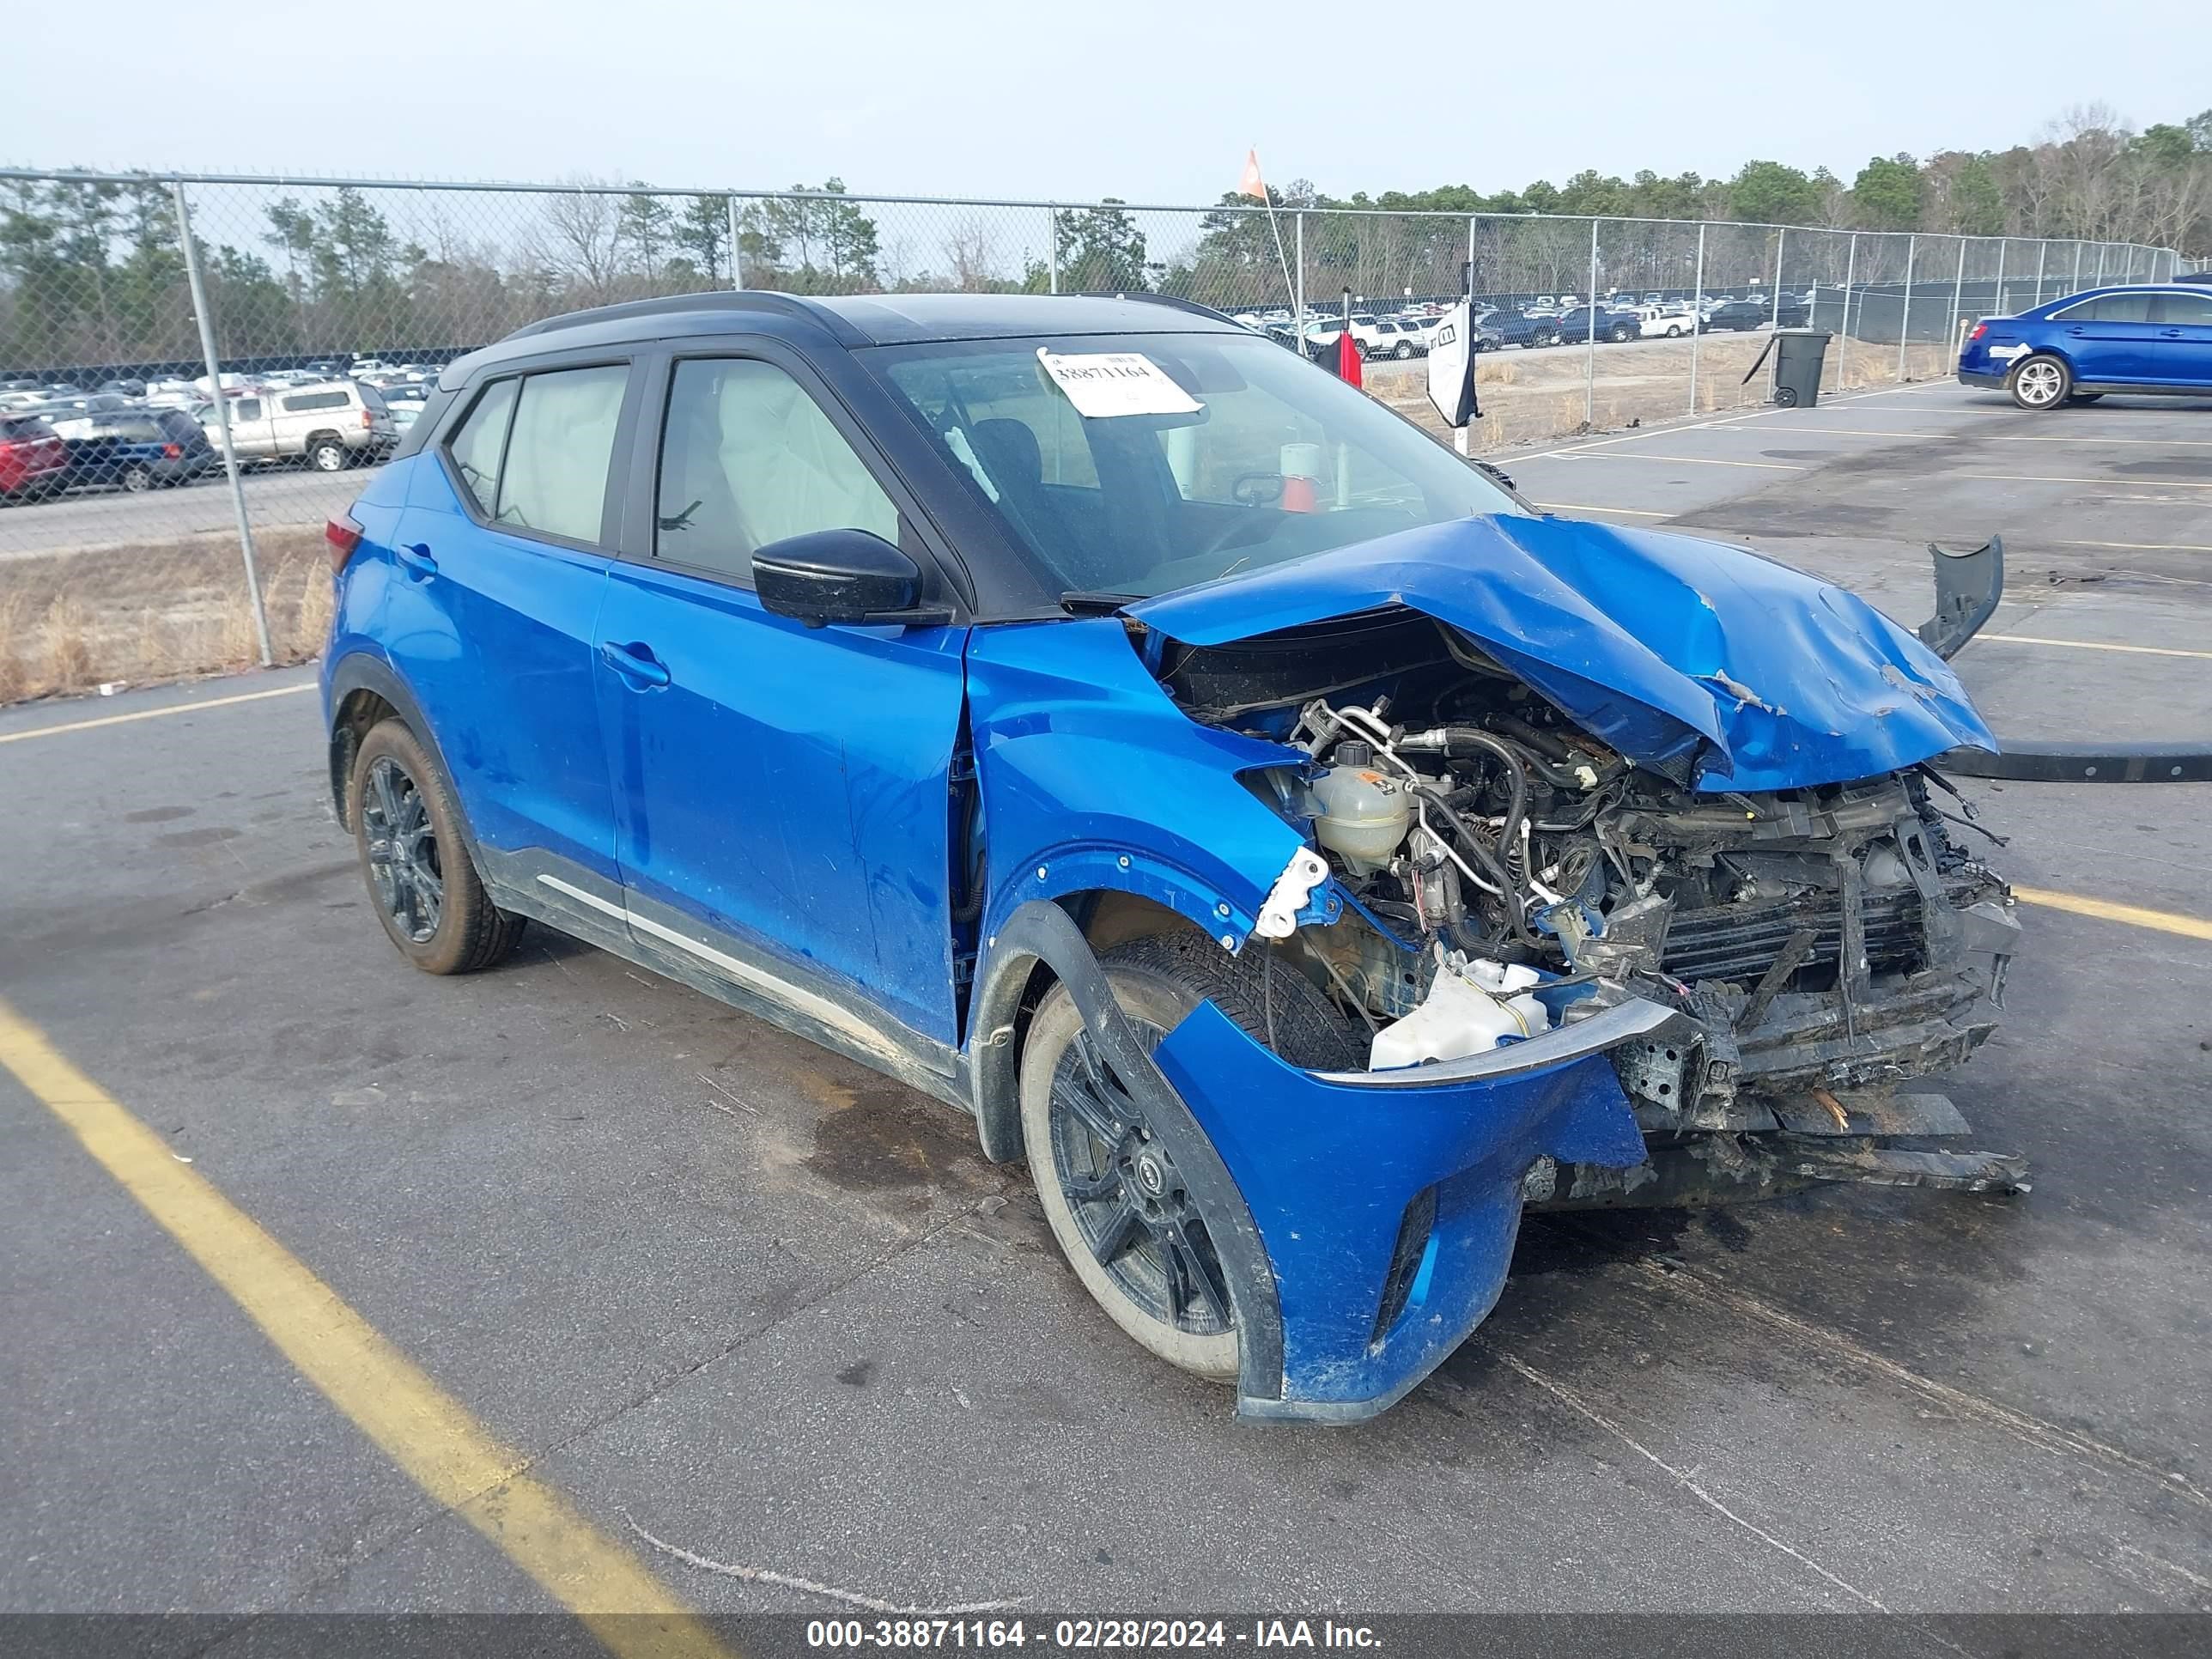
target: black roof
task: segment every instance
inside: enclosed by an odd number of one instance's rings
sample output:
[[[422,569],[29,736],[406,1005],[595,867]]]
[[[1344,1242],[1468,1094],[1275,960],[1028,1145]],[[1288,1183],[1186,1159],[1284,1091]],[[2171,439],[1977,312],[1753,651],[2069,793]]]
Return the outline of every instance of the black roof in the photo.
[[[802,296],[762,290],[702,293],[630,301],[557,316],[530,325],[449,366],[454,385],[482,364],[571,345],[590,346],[653,338],[742,331],[789,335],[798,329],[852,347],[1036,336],[1243,331],[1230,319],[1194,302],[1160,295],[1122,296],[940,294]]]

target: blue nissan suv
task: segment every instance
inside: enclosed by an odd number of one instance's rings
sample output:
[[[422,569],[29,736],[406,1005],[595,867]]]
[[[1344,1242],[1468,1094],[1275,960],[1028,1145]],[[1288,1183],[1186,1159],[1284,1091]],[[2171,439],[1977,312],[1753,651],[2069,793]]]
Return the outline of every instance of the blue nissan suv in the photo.
[[[2094,401],[2110,392],[2212,395],[2212,291],[2185,286],[2130,286],[2096,289],[2031,308],[2014,316],[1982,319],[1962,346],[1957,373],[1961,384],[2007,390],[2021,408],[2039,411]]]
[[[337,591],[323,678],[330,787],[385,933],[409,962],[435,975],[490,968],[531,925],[556,928],[787,1027],[972,1115],[988,1157],[1025,1160],[1073,1273],[1109,1317],[1156,1357],[1234,1386],[1244,1415],[1344,1422],[1383,1410],[1464,1340],[1498,1297],[1523,1209],[1731,1201],[1839,1179],[1996,1191],[2022,1185],[2018,1158],[1948,1146],[1966,1125],[1942,1095],[1894,1089],[1963,1062],[1990,1033],[2019,931],[2005,882],[1950,833],[1931,759],[1992,738],[1942,659],[1858,599],[1756,556],[1693,538],[1547,516],[1362,392],[1202,307],[1160,298],[720,295],[634,302],[550,319],[447,366],[396,456],[328,531]]]

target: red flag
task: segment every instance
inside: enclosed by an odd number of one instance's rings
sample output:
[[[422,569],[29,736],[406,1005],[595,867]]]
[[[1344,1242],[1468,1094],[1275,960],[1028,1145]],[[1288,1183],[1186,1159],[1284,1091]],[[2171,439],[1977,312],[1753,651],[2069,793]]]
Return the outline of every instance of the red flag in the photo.
[[[1338,341],[1338,375],[1348,384],[1364,389],[1362,359],[1358,341],[1347,319]]]
[[[1267,191],[1262,181],[1260,167],[1255,149],[1248,151],[1248,158],[1235,193],[1266,202],[1269,200]]]

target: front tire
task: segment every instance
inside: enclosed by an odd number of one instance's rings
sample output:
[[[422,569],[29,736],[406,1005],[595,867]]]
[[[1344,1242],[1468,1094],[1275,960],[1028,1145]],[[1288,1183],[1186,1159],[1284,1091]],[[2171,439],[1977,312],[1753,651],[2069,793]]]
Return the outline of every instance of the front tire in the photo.
[[[1414,354],[1414,349],[1410,343],[1401,342],[1394,349],[1391,354],[1393,357],[1401,360],[1409,360]]]
[[[1055,984],[1039,1005],[1025,1039],[1020,1073],[1021,1113],[1028,1160],[1048,1222],[1077,1277],[1112,1321],[1147,1352],[1191,1374],[1221,1382],[1237,1376],[1239,1348],[1233,1304],[1212,1226],[1145,1113],[1104,1063],[1066,986]],[[1363,1060],[1349,1025],[1310,981],[1256,941],[1237,957],[1194,932],[1139,938],[1103,954],[1100,962],[1116,1000],[1145,1043],[1152,1047],[1207,999],[1256,1037],[1273,1026],[1276,1052],[1291,1064],[1319,1068],[1357,1067]]]
[[[2015,404],[2027,410],[2043,412],[2065,405],[2072,392],[2073,376],[2064,360],[2050,354],[2037,353],[2024,359],[2014,368],[2008,386]]]
[[[380,923],[396,947],[419,969],[436,975],[470,972],[493,965],[510,954],[524,932],[524,919],[495,908],[482,886],[459,829],[460,817],[439,770],[413,733],[398,719],[386,719],[372,728],[356,752],[346,800],[364,881]]]

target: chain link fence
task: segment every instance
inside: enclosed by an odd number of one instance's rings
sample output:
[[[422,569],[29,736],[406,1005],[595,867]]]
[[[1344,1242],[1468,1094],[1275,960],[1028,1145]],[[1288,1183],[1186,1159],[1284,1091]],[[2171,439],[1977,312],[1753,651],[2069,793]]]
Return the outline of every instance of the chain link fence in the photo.
[[[1479,451],[1761,403],[1767,388],[1746,374],[1773,325],[1806,322],[1833,331],[1827,384],[1845,390],[1948,374],[1962,325],[2107,281],[2170,279],[2176,256],[2142,246],[1659,221],[854,197],[840,189],[759,192],[588,184],[528,186],[0,170],[0,701],[312,657],[327,625],[330,586],[320,535],[420,407],[421,387],[444,363],[533,320],[589,306],[711,289],[757,288],[804,294],[1158,292],[1203,302],[1292,340],[1307,319],[1353,310],[1379,317],[1473,293],[1534,325],[1480,361]],[[1377,337],[1368,391],[1435,429],[1416,339]]]

